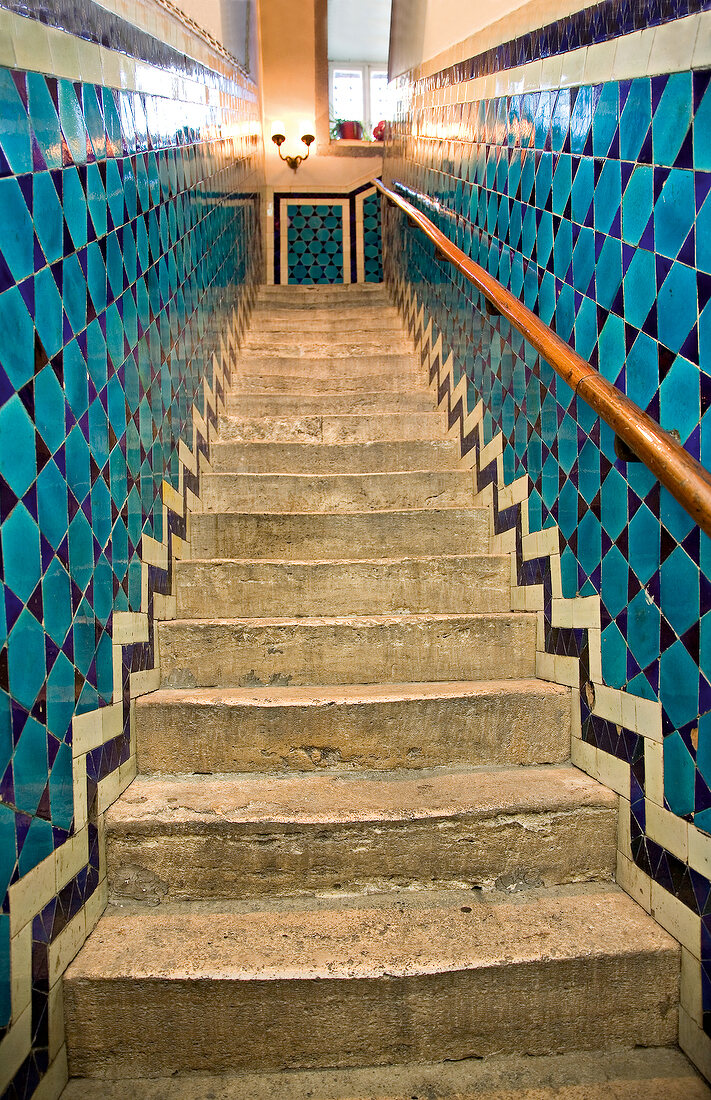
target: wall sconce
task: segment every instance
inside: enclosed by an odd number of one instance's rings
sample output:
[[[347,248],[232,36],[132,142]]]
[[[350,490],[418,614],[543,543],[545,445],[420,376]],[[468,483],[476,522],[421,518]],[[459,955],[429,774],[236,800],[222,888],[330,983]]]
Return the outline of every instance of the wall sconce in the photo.
[[[272,123],[271,132],[271,138],[277,147],[280,159],[286,163],[294,171],[298,170],[299,165],[309,157],[310,147],[316,138],[311,131],[313,127],[309,122],[301,122],[299,128],[301,132],[301,141],[306,147],[306,155],[284,156],[281,152],[281,147],[285,140],[285,125],[283,121],[279,120]]]

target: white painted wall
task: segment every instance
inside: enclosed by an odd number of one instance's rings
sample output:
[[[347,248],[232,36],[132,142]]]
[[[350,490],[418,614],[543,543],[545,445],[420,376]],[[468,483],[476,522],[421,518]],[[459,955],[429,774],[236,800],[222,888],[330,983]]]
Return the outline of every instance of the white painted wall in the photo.
[[[393,32],[390,61],[390,77],[394,77],[432,58],[522,6],[525,0],[441,0],[393,0]]]
[[[328,56],[330,61],[361,61],[386,64],[388,57],[390,30],[391,0],[328,0]]]

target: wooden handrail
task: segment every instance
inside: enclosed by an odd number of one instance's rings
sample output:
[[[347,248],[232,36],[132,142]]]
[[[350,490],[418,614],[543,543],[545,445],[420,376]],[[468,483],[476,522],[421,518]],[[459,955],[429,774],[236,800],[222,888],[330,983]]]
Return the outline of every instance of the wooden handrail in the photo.
[[[557,334],[481,266],[469,258],[412,204],[377,179],[372,182],[389,202],[398,207],[432,241],[437,251],[474,285],[496,309],[514,325],[547,361],[553,369],[610,427],[635,458],[644,463],[707,535],[711,535],[711,475],[679,442],[579,355]]]

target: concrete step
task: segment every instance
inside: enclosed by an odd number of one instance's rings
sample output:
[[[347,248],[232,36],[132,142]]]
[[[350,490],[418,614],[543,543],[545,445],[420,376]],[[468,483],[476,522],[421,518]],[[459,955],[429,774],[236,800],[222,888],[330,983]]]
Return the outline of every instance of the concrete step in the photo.
[[[357,331],[359,335],[388,335],[394,333],[405,336],[406,332],[399,313],[394,306],[379,304],[377,308],[349,306],[346,313],[332,307],[322,308],[308,305],[283,308],[277,303],[269,306],[257,303],[251,317],[251,331],[265,334],[276,333],[288,338],[295,334],[306,335],[325,333],[339,338],[345,333]]]
[[[416,370],[394,374],[361,374],[349,376],[334,370],[330,375],[315,377],[306,371],[299,374],[285,374],[275,371],[254,375],[242,373],[234,376],[234,384],[227,397],[228,403],[238,399],[245,394],[259,394],[274,393],[295,395],[300,394],[312,396],[323,394],[340,395],[365,393],[407,394],[428,391],[423,372]],[[434,404],[434,396],[430,397],[430,406]]]
[[[381,374],[402,374],[418,370],[420,366],[419,360],[414,351],[391,353],[386,351],[354,356],[334,354],[331,348],[323,356],[301,355],[286,343],[279,348],[276,347],[268,353],[264,351],[243,349],[235,359],[232,378],[238,378],[240,374],[259,374],[271,371],[285,374],[302,373],[330,377],[342,372],[350,376]]]
[[[405,392],[380,391],[368,392],[297,394],[285,392],[271,393],[230,393],[226,403],[228,415],[254,418],[327,416],[336,414],[363,415],[368,414],[422,412],[434,411],[436,406],[432,394],[424,389]]]
[[[489,545],[489,514],[486,508],[434,508],[375,512],[329,513],[248,513],[194,514],[191,518],[191,545],[193,556],[203,558],[265,558],[283,560],[373,558],[386,547],[392,555],[418,555],[487,553]]]
[[[155,904],[200,899],[292,896],[345,889],[352,892],[453,885],[510,891],[527,887],[612,879],[616,858],[617,796],[572,766],[509,769],[396,771],[352,774],[265,776],[140,776],[106,814],[106,853],[110,898]]]
[[[261,687],[184,690],[163,689],[136,699],[137,763],[141,772],[191,772],[336,771],[472,765],[525,765],[563,762],[569,757],[571,703],[569,690],[541,680],[522,680],[351,685],[324,687]]]
[[[591,884],[527,891],[509,896],[462,890],[395,891],[376,896],[266,902],[214,902],[109,908],[64,976],[69,1074],[102,1077],[367,1065],[437,1058],[485,1057],[495,1053],[538,1055],[593,1047],[601,1049],[672,1044],[676,1038],[680,947],[630,898],[613,885]]]
[[[439,470],[366,474],[273,474],[212,473],[204,475],[202,482],[202,505],[205,512],[219,513],[241,511],[289,513],[307,511],[324,513],[441,507],[465,507],[473,502],[472,475],[467,471]]]
[[[488,1058],[346,1069],[152,1078],[137,1078],[102,1081],[101,1100],[166,1100],[293,1100],[364,1100],[412,1100],[413,1096],[422,1100],[711,1100],[711,1089],[677,1048],[659,1047],[616,1051],[597,1050],[545,1056],[493,1056]],[[74,1078],[66,1087],[61,1100],[96,1100],[96,1080]]]
[[[305,333],[301,330],[290,333],[269,333],[253,328],[247,335],[241,350],[243,358],[253,354],[264,356],[334,359],[355,359],[364,356],[397,355],[410,356],[414,354],[413,342],[404,332],[400,326],[391,326],[388,331],[370,335],[363,334],[358,327],[348,324],[341,332],[321,333]]]
[[[158,623],[158,632],[162,685],[172,687],[209,687],[214,686],[352,684],[450,680],[513,679],[535,676],[536,616],[524,613],[457,615],[413,615],[254,619],[179,619]]]
[[[510,565],[508,556],[472,555],[465,557],[441,557],[336,561],[194,560],[174,563],[179,618],[211,618],[223,615],[256,617],[337,615],[335,616],[431,612],[442,613],[508,611],[510,607]]]
[[[430,412],[398,412],[356,415],[326,415],[250,418],[224,415],[219,417],[219,436],[222,441],[257,442],[347,443],[395,441],[406,440],[411,442],[443,440],[446,435],[446,424],[441,412],[434,410]]]
[[[360,283],[322,286],[298,285],[266,285],[260,288],[257,297],[257,306],[275,306],[282,309],[313,307],[320,309],[331,307],[341,309],[356,305],[361,308],[376,309],[382,305],[391,306],[392,302],[384,284],[370,284]]]
[[[368,473],[416,470],[458,469],[457,450],[454,441],[443,440],[432,442],[398,442],[347,444],[324,444],[234,443],[217,441],[211,445],[211,462],[215,472],[280,472],[288,470],[292,473]]]

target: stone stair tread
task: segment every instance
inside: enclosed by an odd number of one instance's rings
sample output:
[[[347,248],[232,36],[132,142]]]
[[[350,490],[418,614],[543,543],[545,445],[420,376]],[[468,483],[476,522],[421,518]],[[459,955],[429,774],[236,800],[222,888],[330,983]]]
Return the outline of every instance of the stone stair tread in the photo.
[[[277,416],[242,416],[222,412],[219,418],[219,430],[223,442],[239,441],[308,442],[344,443],[389,441],[442,441],[446,435],[443,419],[436,410],[421,411],[389,411],[378,413],[341,413]]]
[[[508,556],[494,553],[463,553],[452,554],[402,554],[395,556],[373,556],[365,558],[344,557],[340,558],[299,558],[289,559],[260,557],[193,557],[189,559],[176,561],[175,568],[179,570],[188,570],[194,565],[216,564],[223,565],[277,566],[287,568],[291,566],[317,566],[321,565],[334,566],[357,565],[361,566],[374,565],[391,566],[413,562],[432,563],[441,562],[509,562]]]
[[[198,707],[230,706],[279,707],[330,707],[340,704],[471,697],[517,693],[548,697],[567,697],[569,689],[553,683],[533,678],[521,678],[509,680],[437,681],[299,686],[265,685],[192,688],[162,688],[136,699],[137,709],[174,704],[188,704]]]
[[[175,618],[161,623],[161,628],[180,627],[187,625],[263,627],[275,626],[304,628],[326,626],[374,627],[401,624],[443,623],[462,624],[468,621],[483,622],[491,620],[500,621],[525,621],[532,618],[533,613],[522,611],[492,611],[487,612],[447,613],[442,614],[431,612],[375,615],[305,616],[274,616],[260,617],[238,616],[191,618]]]
[[[644,1100],[711,1100],[711,1089],[677,1048],[663,1047],[617,1051],[598,1050],[542,1056],[493,1056],[488,1058],[347,1069],[256,1073],[143,1079],[102,1080],[101,1087],[102,1100],[166,1100],[282,1100],[398,1100],[434,1100]],[[96,1079],[71,1079],[60,1100],[96,1100]]]
[[[107,832],[176,830],[202,823],[210,830],[237,824],[255,824],[266,830],[273,824],[381,822],[470,817],[487,818],[503,814],[562,814],[575,812],[584,807],[615,808],[617,795],[572,766],[540,766],[536,767],[398,770],[377,772],[216,775],[138,776],[124,795],[107,811]]]
[[[458,464],[454,446],[450,441],[440,441],[404,444],[393,442],[333,443],[274,443],[250,442],[242,443],[214,442],[211,449],[211,461],[214,472],[266,472],[290,468],[295,473],[326,472],[383,472],[413,469],[458,469]]]
[[[476,554],[419,556],[405,553],[399,557],[330,560],[316,557],[296,560],[296,554],[286,561],[253,557],[249,559],[214,555],[176,563],[177,614],[186,617],[231,614],[259,617],[271,614],[309,616],[325,614],[336,615],[478,611],[510,611],[510,562],[506,555]]]
[[[302,982],[412,977],[457,972],[508,968],[544,960],[553,964],[650,955],[667,957],[673,967],[678,959],[679,945],[618,886],[597,883],[533,889],[510,895],[453,889],[398,891],[367,897],[340,896],[292,900],[166,903],[156,908],[137,906],[110,907],[66,973],[65,990],[88,982],[109,983],[120,981]]]

